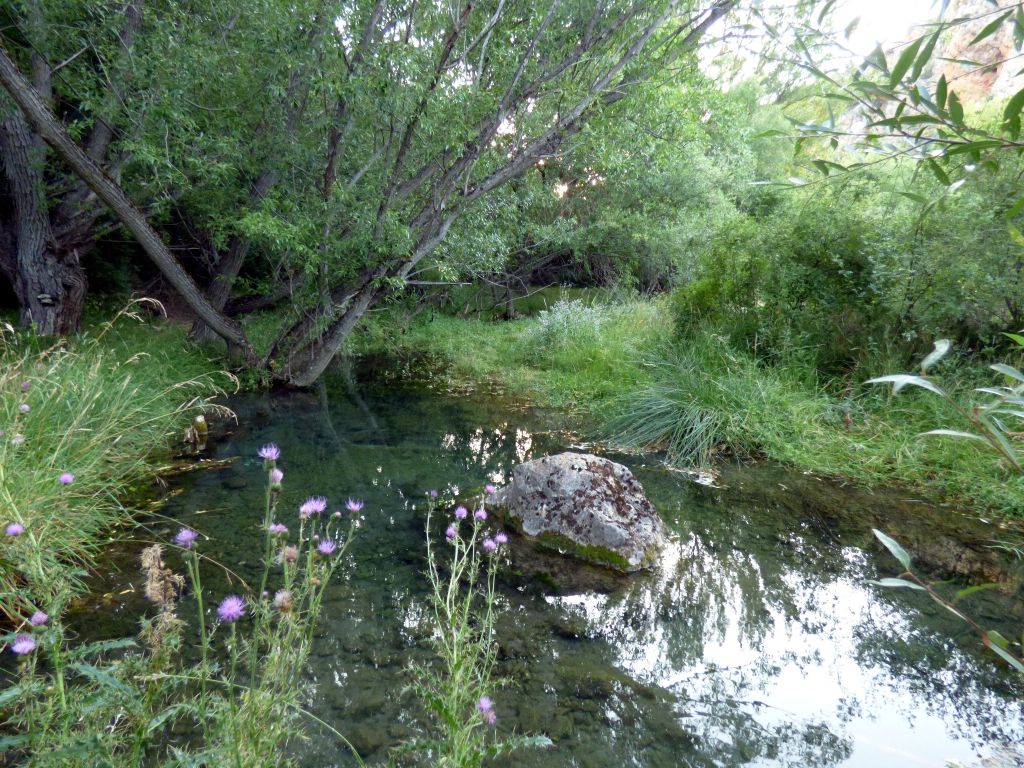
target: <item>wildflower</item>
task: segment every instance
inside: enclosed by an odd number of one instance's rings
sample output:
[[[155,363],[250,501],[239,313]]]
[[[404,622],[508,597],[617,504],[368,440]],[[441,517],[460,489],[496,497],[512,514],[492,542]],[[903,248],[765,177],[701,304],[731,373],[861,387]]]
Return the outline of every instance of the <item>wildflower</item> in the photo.
[[[25,530],[24,526],[18,523],[12,523],[6,526],[5,533],[9,536],[18,536],[22,534]]]
[[[485,491],[489,496],[495,493],[497,489],[493,484],[486,484],[485,487]]]
[[[17,655],[24,655],[32,652],[36,647],[36,641],[31,635],[18,635],[15,640],[10,646],[13,653]]]
[[[288,530],[287,526],[283,524],[279,523],[272,523],[268,529],[270,533],[276,535],[283,534],[287,534]]]
[[[191,549],[198,538],[198,533],[190,528],[182,528],[175,536],[173,540],[176,545],[185,549]]]
[[[479,700],[477,706],[478,711],[482,714],[484,722],[490,725],[494,725],[496,722],[496,713],[494,712],[492,700],[486,696],[482,696]]]
[[[220,604],[217,609],[218,618],[223,622],[229,623],[239,620],[245,613],[245,603],[242,597],[236,596],[227,596]]]
[[[346,509],[353,513],[357,513],[362,510],[365,505],[363,501],[361,500],[349,498],[346,504]]]
[[[457,534],[456,526],[452,525],[449,525],[445,532],[445,535],[448,540],[453,540]]]
[[[11,439],[11,444],[14,446],[20,446],[25,443],[25,439],[24,435],[20,434],[14,434]]]
[[[342,515],[341,511],[337,511],[333,512],[332,517],[336,519],[341,519]]]
[[[281,454],[280,449],[275,443],[270,443],[261,447],[258,452],[258,455],[266,461],[275,461],[279,459]]]
[[[319,496],[314,496],[309,498],[300,506],[299,513],[301,519],[308,519],[311,515],[323,513],[327,506],[327,501],[325,497]]]
[[[292,607],[292,594],[289,590],[281,589],[276,592],[273,599],[273,604],[276,609],[283,613],[290,611]]]
[[[329,556],[335,551],[337,544],[332,540],[323,540],[318,544],[317,549],[319,553],[325,556]]]
[[[270,470],[269,477],[270,483],[273,488],[280,488],[283,478],[283,472],[275,467]]]
[[[64,472],[60,474],[58,480],[61,485],[68,485],[75,481],[75,475],[70,472]]]
[[[19,410],[22,414],[26,414],[30,412],[31,408],[28,403],[23,403],[19,405]]]
[[[297,560],[298,554],[298,546],[290,545],[284,547],[281,551],[280,558],[283,563],[293,563]]]
[[[497,544],[502,545],[507,543],[508,539],[507,535],[503,532],[499,532],[495,535],[494,539]]]
[[[483,508],[478,508],[474,513],[474,518],[477,520],[482,521],[487,519],[487,511]]]
[[[436,490],[430,490],[429,493],[430,498],[434,499],[438,497],[438,491]]]
[[[45,612],[36,610],[29,619],[29,623],[33,626],[43,626],[48,622],[49,616]]]
[[[460,506],[455,509],[454,515],[457,519],[461,520],[466,518],[468,514],[468,510],[463,506]]]
[[[26,380],[21,383],[21,389],[26,392],[30,389],[31,385],[31,382]]]
[[[495,551],[497,548],[497,544],[493,539],[489,538],[485,538],[482,543],[484,550],[490,553]]]

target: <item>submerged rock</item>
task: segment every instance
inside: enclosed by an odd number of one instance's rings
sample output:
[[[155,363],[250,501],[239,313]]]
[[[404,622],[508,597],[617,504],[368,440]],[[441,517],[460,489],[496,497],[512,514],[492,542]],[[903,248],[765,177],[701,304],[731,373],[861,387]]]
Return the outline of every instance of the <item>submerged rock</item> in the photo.
[[[632,572],[654,565],[658,553],[667,541],[666,528],[637,480],[626,466],[593,455],[567,452],[524,463],[513,470],[511,483],[497,492],[493,500],[505,509],[506,517],[525,535],[545,545],[576,557],[627,572]]]

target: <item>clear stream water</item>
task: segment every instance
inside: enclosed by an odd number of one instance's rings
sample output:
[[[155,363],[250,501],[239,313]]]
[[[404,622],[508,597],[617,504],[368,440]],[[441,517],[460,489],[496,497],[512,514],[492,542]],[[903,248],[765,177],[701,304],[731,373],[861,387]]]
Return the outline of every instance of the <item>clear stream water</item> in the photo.
[[[865,768],[968,765],[1002,755],[1001,765],[1019,765],[1024,687],[980,650],[978,640],[962,623],[918,593],[874,587],[867,580],[896,574],[900,566],[871,538],[870,527],[880,526],[906,545],[934,578],[953,579],[950,588],[998,577],[1006,587],[975,594],[963,606],[984,625],[1019,635],[1024,619],[1018,569],[987,547],[992,528],[892,490],[868,492],[769,466],[725,467],[718,488],[702,486],[643,457],[608,455],[631,466],[675,537],[657,572],[626,578],[538,554],[515,540],[501,583],[498,673],[510,683],[494,692],[500,729],[549,735],[555,747],[508,756],[495,764],[530,767],[807,766]],[[248,575],[257,566],[263,485],[257,447],[272,440],[282,446],[285,494],[280,517],[286,521],[306,495],[323,494],[339,509],[349,495],[366,500],[365,521],[337,584],[330,589],[308,676],[310,709],[350,738],[369,762],[383,763],[390,748],[418,732],[416,704],[404,693],[409,662],[429,662],[424,560],[425,493],[435,487],[446,500],[476,492],[487,482],[502,484],[516,463],[574,445],[557,414],[526,408],[498,395],[445,391],[418,383],[385,382],[377,370],[373,387],[337,376],[318,393],[238,397],[230,402],[240,420],[209,449],[214,458],[240,457],[227,469],[188,475],[161,512],[210,536],[202,550]],[[344,750],[324,732],[301,747],[304,766],[351,766]],[[128,634],[140,603],[129,598],[108,614]],[[169,523],[155,531],[167,537],[176,529]]]

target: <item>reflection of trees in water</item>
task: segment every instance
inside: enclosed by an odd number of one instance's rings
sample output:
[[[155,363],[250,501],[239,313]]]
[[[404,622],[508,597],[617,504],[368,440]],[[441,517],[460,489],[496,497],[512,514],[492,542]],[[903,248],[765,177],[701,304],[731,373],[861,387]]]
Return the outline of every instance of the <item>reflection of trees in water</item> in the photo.
[[[819,541],[814,533],[782,535],[747,514],[719,514],[694,524],[658,573],[636,579],[618,593],[591,601],[562,600],[566,610],[586,617],[592,636],[608,639],[616,663],[645,680],[673,690],[686,726],[713,755],[729,754],[736,765],[758,756],[793,765],[832,765],[850,755],[852,742],[833,731],[861,711],[910,718],[914,713],[893,710],[899,701],[943,720],[949,731],[978,745],[987,741],[1005,741],[1021,738],[1021,707],[996,679],[1001,672],[957,648],[948,638],[962,627],[924,606],[924,615],[865,584],[874,571],[858,550],[839,550],[835,543]],[[821,703],[835,709],[819,721],[776,711],[758,701],[758,691],[770,691],[783,668],[795,668],[804,674],[819,667],[852,685],[847,701]],[[737,666],[717,667],[732,652],[738,656]]]

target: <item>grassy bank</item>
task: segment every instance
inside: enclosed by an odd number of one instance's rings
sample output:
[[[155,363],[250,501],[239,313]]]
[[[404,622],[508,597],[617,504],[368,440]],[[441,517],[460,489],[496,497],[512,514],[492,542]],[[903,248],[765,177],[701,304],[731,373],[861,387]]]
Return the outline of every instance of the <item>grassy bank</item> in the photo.
[[[164,458],[196,414],[201,413],[205,400],[230,383],[226,376],[217,374],[217,362],[186,346],[184,329],[160,322],[140,324],[122,315],[114,323],[100,324],[77,337],[53,343],[17,333],[7,325],[0,333],[0,501],[4,528],[32,538],[41,561],[33,565],[35,571],[48,574],[49,589],[75,591],[80,569],[92,561],[102,532],[130,518],[132,511],[122,506],[136,485],[150,476],[155,461]],[[29,614],[41,601],[62,599],[33,592],[41,586],[24,583],[23,564],[0,557],[0,602],[10,619]]]
[[[900,371],[866,369],[847,382],[819,381],[814,371],[797,365],[764,366],[748,354],[733,349],[722,334],[706,328],[683,340],[674,339],[670,311],[661,301],[630,301],[606,305],[569,301],[532,317],[506,322],[441,315],[419,319],[400,332],[391,316],[383,315],[361,340],[362,351],[424,352],[444,358],[454,380],[496,382],[543,405],[576,411],[591,434],[632,450],[664,451],[669,461],[680,466],[703,465],[736,457],[766,457],[814,472],[851,478],[869,484],[899,482],[952,501],[1009,517],[1024,517],[1024,481],[1003,466],[992,451],[981,444],[918,436],[934,427],[966,428],[944,401],[920,389],[893,396],[888,388],[862,384],[869,377]],[[937,374],[962,395],[979,385],[996,383],[993,372],[944,364]]]

